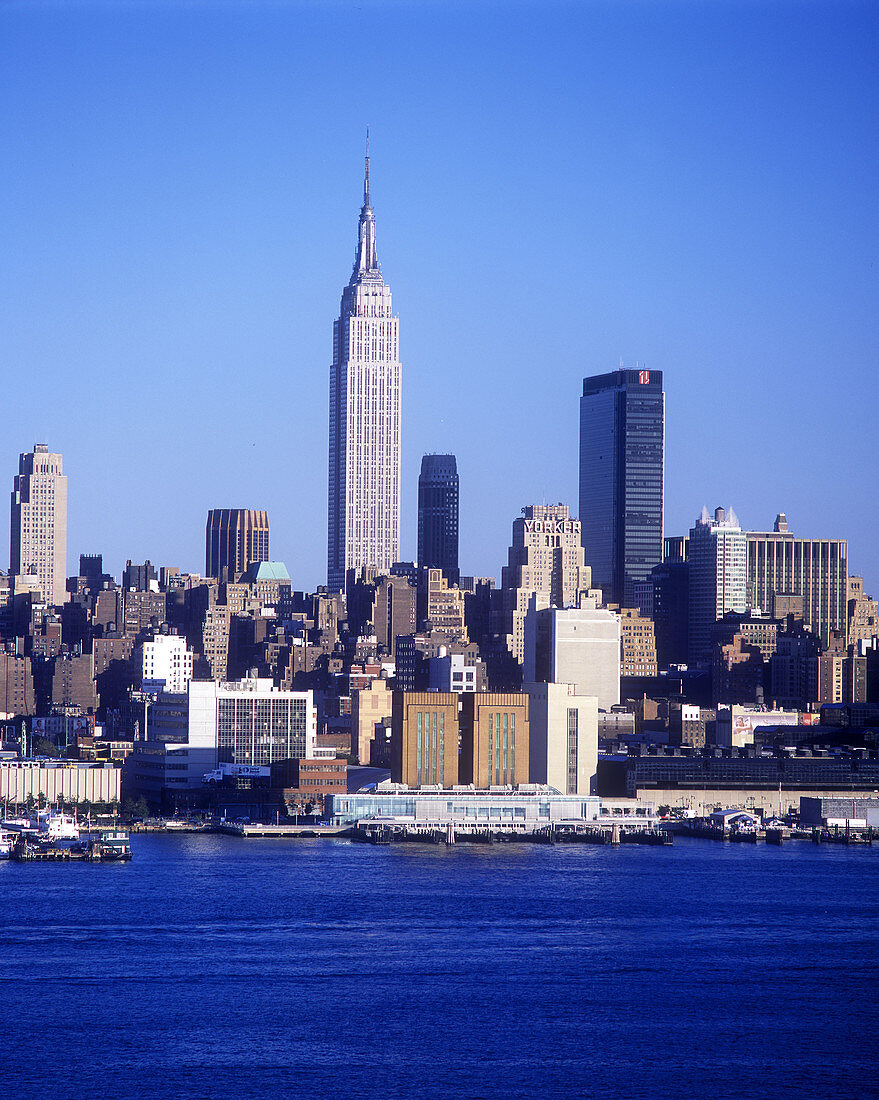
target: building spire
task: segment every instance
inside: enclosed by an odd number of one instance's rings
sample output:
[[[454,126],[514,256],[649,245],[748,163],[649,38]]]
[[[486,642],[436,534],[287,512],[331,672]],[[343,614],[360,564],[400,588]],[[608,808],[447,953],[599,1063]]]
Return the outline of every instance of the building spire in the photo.
[[[359,219],[358,240],[350,285],[363,281],[364,277],[371,276],[371,281],[381,281],[381,273],[377,258],[374,214],[371,205],[370,184],[369,129],[367,125],[364,188],[364,200]]]
[[[370,208],[370,168],[369,145],[369,127],[367,124],[366,131],[366,144],[365,167],[364,196],[364,207]]]

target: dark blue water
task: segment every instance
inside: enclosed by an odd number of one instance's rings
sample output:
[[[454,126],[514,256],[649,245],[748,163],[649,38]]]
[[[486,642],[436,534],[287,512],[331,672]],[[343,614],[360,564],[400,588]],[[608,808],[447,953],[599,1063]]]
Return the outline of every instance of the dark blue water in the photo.
[[[879,1094],[879,852],[792,844],[781,849],[678,840],[672,849],[516,846],[473,847],[361,846],[339,841],[246,841],[216,836],[134,836],[134,862],[118,866],[0,864],[0,1001],[5,1038],[0,1059],[0,1096],[62,1098],[301,1097],[693,1097],[870,1096]]]

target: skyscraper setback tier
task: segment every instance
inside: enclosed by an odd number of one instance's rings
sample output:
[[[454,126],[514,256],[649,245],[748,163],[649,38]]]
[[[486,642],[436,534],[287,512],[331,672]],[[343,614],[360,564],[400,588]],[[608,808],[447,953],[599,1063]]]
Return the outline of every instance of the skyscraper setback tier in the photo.
[[[580,413],[579,511],[586,562],[592,568],[592,584],[602,587],[606,599],[628,607],[635,605],[635,582],[648,580],[652,568],[662,561],[664,462],[664,397],[661,371],[625,369],[584,379]]]
[[[53,605],[63,602],[66,596],[67,477],[62,474],[62,454],[49,452],[46,444],[36,443],[32,452],[19,455],[19,473],[15,476],[11,500],[10,552],[10,572],[14,574],[35,575],[38,579],[46,604]]]
[[[369,156],[367,150],[363,205],[360,211],[358,241],[352,275],[342,294],[339,320],[334,323],[333,360],[330,372],[328,514],[328,586],[332,592],[344,590],[347,571],[369,565],[386,574],[399,555],[401,368],[398,356],[398,319],[393,316],[390,288],[385,284],[377,259],[374,216],[370,201]]]
[[[428,454],[423,456],[418,484],[418,563],[421,567],[442,569],[447,579],[454,583],[458,580],[459,482],[455,455]]]

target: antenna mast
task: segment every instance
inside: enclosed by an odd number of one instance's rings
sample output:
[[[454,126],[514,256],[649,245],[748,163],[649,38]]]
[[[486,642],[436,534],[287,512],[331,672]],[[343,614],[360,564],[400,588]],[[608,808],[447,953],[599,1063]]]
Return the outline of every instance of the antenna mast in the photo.
[[[370,167],[369,144],[369,127],[367,123],[366,132],[366,144],[365,167],[364,198],[364,206],[370,206]]]

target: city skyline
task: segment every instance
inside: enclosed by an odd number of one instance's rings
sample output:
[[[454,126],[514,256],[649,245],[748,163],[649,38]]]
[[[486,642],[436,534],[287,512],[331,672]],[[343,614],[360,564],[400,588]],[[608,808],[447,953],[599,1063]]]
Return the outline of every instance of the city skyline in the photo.
[[[802,538],[849,539],[849,569],[879,586],[869,471],[879,377],[876,367],[875,177],[877,84],[871,60],[878,18],[869,5],[751,5],[654,5],[510,5],[501,36],[491,3],[457,15],[433,4],[346,11],[255,5],[126,7],[12,3],[3,9],[8,57],[2,119],[12,163],[0,186],[7,243],[1,308],[8,379],[40,378],[41,399],[19,404],[1,456],[10,478],[18,456],[40,439],[63,456],[70,483],[67,573],[82,554],[99,553],[116,576],[127,558],[200,570],[205,512],[219,504],[266,508],[272,516],[274,556],[286,562],[297,588],[314,589],[324,578],[327,331],[347,256],[364,123],[371,123],[382,213],[383,259],[393,275],[407,373],[401,558],[415,557],[417,466],[426,451],[456,453],[461,477],[461,570],[499,575],[513,517],[539,500],[577,502],[577,403],[583,378],[636,364],[662,371],[668,398],[665,533],[685,534],[702,505],[734,499],[745,530],[767,530],[782,511]],[[330,58],[352,58],[373,55],[369,98],[355,110],[319,77]]]

